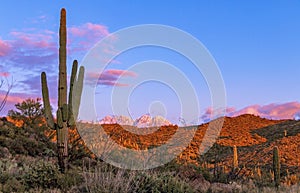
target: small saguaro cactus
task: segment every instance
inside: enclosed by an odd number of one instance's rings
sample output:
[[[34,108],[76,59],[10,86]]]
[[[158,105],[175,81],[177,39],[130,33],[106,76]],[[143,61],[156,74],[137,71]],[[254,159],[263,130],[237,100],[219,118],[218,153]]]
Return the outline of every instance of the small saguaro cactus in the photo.
[[[273,149],[273,166],[274,180],[276,188],[278,188],[280,184],[280,163],[279,150],[277,146],[276,145]]]
[[[235,144],[233,147],[233,170],[235,171],[238,167],[238,157],[237,148]]]
[[[67,84],[66,61],[66,13],[65,9],[62,9],[60,18],[59,41],[59,70],[58,93],[58,108],[56,114],[56,122],[55,122],[52,114],[50,105],[46,74],[45,72],[41,72],[42,93],[45,112],[45,116],[47,121],[47,125],[52,129],[56,130],[57,138],[58,163],[61,171],[63,172],[67,169],[68,161],[68,132],[69,128],[73,128],[75,126],[75,122],[77,118],[80,102],[82,91],[84,71],[84,67],[81,66],[79,71],[78,78],[77,76],[78,62],[74,59],[70,80],[69,97],[67,100]]]
[[[262,174],[261,171],[260,167],[257,167],[256,169],[256,173],[258,178],[261,179]]]

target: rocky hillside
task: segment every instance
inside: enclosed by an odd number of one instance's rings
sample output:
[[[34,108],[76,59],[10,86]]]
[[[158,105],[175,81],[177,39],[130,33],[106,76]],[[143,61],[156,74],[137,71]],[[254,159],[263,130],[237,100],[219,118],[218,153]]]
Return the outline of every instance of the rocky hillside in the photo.
[[[279,147],[281,157],[282,167],[287,168],[295,172],[299,172],[299,166],[300,159],[299,155],[300,147],[300,122],[292,120],[270,120],[252,115],[246,114],[236,117],[226,117],[221,131],[214,146],[204,155],[200,157],[199,152],[199,148],[208,126],[208,124],[204,124],[199,126],[182,128],[175,126],[154,127],[143,130],[146,134],[139,133],[140,129],[130,126],[125,127],[115,124],[111,124],[101,125],[104,129],[111,137],[114,141],[123,146],[136,149],[144,149],[154,147],[168,142],[177,131],[179,134],[177,139],[183,141],[189,138],[188,134],[196,133],[191,142],[183,152],[178,157],[178,162],[199,164],[199,160],[204,159],[209,163],[214,164],[217,160],[228,167],[232,166],[232,148],[235,144],[238,148],[239,162],[240,166],[246,166],[253,167],[257,165],[265,165],[270,168],[272,162],[271,158],[272,154],[272,150],[275,145]],[[185,132],[190,130],[194,132]],[[218,155],[216,159],[216,154]]]

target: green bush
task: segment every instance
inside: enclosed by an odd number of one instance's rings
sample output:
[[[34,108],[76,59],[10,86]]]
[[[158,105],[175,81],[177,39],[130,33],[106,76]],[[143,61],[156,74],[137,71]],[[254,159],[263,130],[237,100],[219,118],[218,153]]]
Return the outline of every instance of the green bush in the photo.
[[[21,193],[25,192],[25,186],[19,181],[14,177],[9,177],[5,183],[5,184],[2,185],[1,192],[6,193],[13,193],[11,192]]]
[[[64,192],[70,189],[72,186],[79,185],[83,180],[82,176],[76,171],[72,170],[67,171],[65,174],[60,173],[58,167],[52,163],[43,161],[44,160],[40,160],[35,163],[32,164],[27,168],[22,177],[22,179],[27,186],[26,187],[27,190],[34,189],[60,189],[64,191]]]
[[[157,192],[166,193],[171,192],[175,193],[188,192],[194,192],[194,191],[190,185],[184,181],[179,179],[177,176],[174,176],[169,173],[154,174],[150,174],[146,172],[147,173],[141,173],[136,176],[135,180],[133,180],[133,186],[137,185],[135,186],[136,190],[133,192],[145,192],[143,193],[152,192]]]
[[[60,173],[57,167],[51,163],[48,163],[43,161],[39,161],[35,163],[34,163],[29,167],[28,171],[26,171],[23,177],[24,180],[28,187],[33,188],[39,188],[37,187],[46,188],[58,188],[59,186],[58,181]]]
[[[140,192],[138,193],[159,192],[165,193],[170,192],[197,192],[188,183],[180,178],[173,172],[166,171],[164,172],[152,170],[142,171],[133,171],[122,169],[117,168],[110,165],[106,165],[105,163],[101,163],[94,168],[93,167],[88,169],[84,168],[83,173],[84,180],[83,184],[84,186],[81,190],[81,192],[103,192],[116,193],[120,192],[129,193],[133,193]]]
[[[35,100],[36,99],[31,99],[29,98],[20,103],[15,104],[15,106],[16,110],[11,110],[8,112],[8,116],[17,121],[22,121],[24,125],[30,125],[34,124],[36,125],[40,124],[44,124],[43,118],[44,114],[44,109],[42,106],[40,97]]]
[[[0,183],[3,184],[4,184],[10,179],[11,175],[9,173],[5,172],[2,171],[0,174]]]
[[[10,127],[9,127],[6,125],[2,126],[0,128],[0,136],[8,137],[10,138],[14,138],[15,134],[14,130]]]
[[[59,189],[63,190],[63,192],[65,192],[74,186],[78,185],[79,186],[83,181],[84,180],[81,174],[80,174],[76,171],[72,170],[68,170],[65,174],[61,174],[58,179],[58,185]]]

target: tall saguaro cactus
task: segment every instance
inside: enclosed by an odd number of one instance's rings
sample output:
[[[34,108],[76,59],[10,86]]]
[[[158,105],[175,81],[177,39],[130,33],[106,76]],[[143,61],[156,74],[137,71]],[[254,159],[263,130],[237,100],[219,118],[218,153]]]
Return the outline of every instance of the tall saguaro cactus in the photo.
[[[278,188],[280,184],[280,161],[279,150],[277,146],[276,145],[273,149],[273,164],[274,180],[276,188]]]
[[[50,105],[46,74],[47,73],[43,72],[41,74],[42,92],[46,118],[48,126],[52,129],[56,130],[57,137],[58,161],[60,169],[63,173],[67,169],[68,161],[68,134],[69,128],[75,127],[75,122],[77,118],[80,101],[82,90],[84,71],[84,67],[80,67],[79,73],[77,78],[78,62],[74,60],[72,68],[72,73],[70,79],[69,97],[67,100],[67,84],[66,61],[66,39],[67,41],[66,32],[66,10],[62,8],[60,19],[59,42],[59,70],[58,93],[58,108],[56,114],[56,122],[55,122],[52,114]]]

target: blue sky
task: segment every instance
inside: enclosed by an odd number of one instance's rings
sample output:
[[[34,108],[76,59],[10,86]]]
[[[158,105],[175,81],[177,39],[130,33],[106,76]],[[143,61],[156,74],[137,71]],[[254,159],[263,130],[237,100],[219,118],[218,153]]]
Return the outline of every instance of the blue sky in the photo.
[[[51,85],[51,94],[54,105],[56,94],[57,36],[60,8],[65,7],[67,11],[67,24],[69,29],[73,29],[69,36],[70,40],[69,44],[70,52],[68,59],[69,69],[73,59],[82,60],[88,49],[108,33],[112,33],[125,27],[142,24],[160,24],[172,26],[188,32],[202,42],[215,59],[221,71],[226,88],[228,107],[234,107],[234,112],[253,112],[274,118],[291,117],[300,111],[300,96],[299,85],[300,63],[300,1],[293,0],[283,1],[276,0],[262,1],[154,1],[76,1],[15,1],[2,1],[0,8],[0,71],[3,78],[12,76],[16,82],[6,108],[11,108],[13,103],[27,97],[40,97],[39,72],[44,71],[48,72]],[[200,108],[203,113],[209,112],[210,98],[205,82],[201,74],[197,75],[187,60],[167,50],[146,48],[126,53],[118,58],[120,64],[111,64],[110,69],[117,70],[125,70],[136,62],[148,59],[160,59],[170,62],[186,73],[195,87],[201,103]],[[132,96],[136,103],[130,103],[133,115],[137,117],[146,112],[151,102],[157,100],[165,101],[168,113],[167,118],[175,121],[179,110],[176,98],[171,91],[161,85],[149,84],[136,91]],[[108,83],[97,88],[97,95],[106,100],[112,88]],[[99,112],[99,117],[112,113],[105,102],[98,102]],[[157,88],[162,90],[161,95],[151,94]],[[87,43],[84,49],[77,50],[82,42]],[[86,33],[80,35],[78,31]],[[168,96],[170,100],[164,100]],[[28,41],[24,41],[25,36]]]

